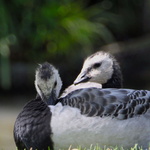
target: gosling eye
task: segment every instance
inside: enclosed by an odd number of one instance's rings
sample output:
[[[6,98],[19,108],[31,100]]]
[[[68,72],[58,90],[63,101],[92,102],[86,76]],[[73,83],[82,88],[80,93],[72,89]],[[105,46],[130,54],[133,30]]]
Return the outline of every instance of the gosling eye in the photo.
[[[101,66],[101,63],[96,63],[93,65],[93,69],[94,67],[95,69]]]
[[[57,85],[57,81],[55,81],[54,86],[55,88]]]

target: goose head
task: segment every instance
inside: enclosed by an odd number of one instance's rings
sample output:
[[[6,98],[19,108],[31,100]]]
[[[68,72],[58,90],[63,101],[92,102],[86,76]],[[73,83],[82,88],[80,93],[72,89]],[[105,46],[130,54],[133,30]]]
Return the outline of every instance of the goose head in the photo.
[[[102,88],[121,88],[122,86],[122,75],[120,67],[117,61],[111,54],[101,51],[99,51],[88,57],[87,58],[84,62],[83,66],[81,71],[75,80],[74,83],[76,85],[83,82],[95,82],[101,84],[102,84]]]
[[[62,82],[57,69],[52,65],[47,62],[44,63],[39,65],[39,66],[36,71],[35,78],[35,84],[36,90],[38,94],[42,99],[43,100],[47,102],[48,104],[53,105],[55,104],[55,101],[58,97],[62,86]]]

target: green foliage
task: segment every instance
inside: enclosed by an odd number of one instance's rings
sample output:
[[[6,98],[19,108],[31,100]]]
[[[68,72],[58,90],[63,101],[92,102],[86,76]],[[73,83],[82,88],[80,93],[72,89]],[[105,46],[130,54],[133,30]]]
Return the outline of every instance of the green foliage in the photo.
[[[84,51],[84,53],[90,51],[95,47],[98,47],[104,44],[109,43],[115,40],[114,33],[117,34],[126,33],[132,26],[135,30],[135,24],[137,25],[139,21],[137,16],[139,13],[139,7],[140,9],[143,3],[138,0],[128,0],[124,1],[112,0],[103,0],[94,4],[90,4],[90,1],[80,0],[82,1],[68,0],[29,0],[11,0],[7,4],[5,0],[0,0],[0,38],[6,37],[10,35],[10,34],[16,36],[18,40],[18,45],[14,50],[24,51],[23,55],[24,59],[28,59],[29,57],[37,59],[51,58],[58,54],[65,54],[71,53],[75,50],[79,49]]]

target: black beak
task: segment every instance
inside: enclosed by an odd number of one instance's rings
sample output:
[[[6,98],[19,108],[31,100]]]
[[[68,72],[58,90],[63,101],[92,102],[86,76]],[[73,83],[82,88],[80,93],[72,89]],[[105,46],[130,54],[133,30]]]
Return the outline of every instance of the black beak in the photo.
[[[41,89],[39,85],[38,84],[38,88],[40,89],[42,95],[40,96],[43,101],[44,101],[49,105],[55,105],[56,103],[57,98],[56,97],[55,90],[52,90],[50,96],[48,96],[44,95],[44,94]],[[38,93],[37,98],[39,95]]]
[[[81,73],[81,75],[80,73],[76,79],[75,78],[74,84],[77,85],[77,84],[89,81],[91,78],[86,75],[86,73]]]
[[[56,97],[55,91],[52,91],[50,96],[48,98],[47,97],[45,101],[46,101],[48,105],[55,105],[56,103],[57,98]]]
[[[56,99],[57,101],[56,95],[54,90],[53,89],[50,95],[51,96],[45,96],[42,92],[42,97],[41,97],[43,101],[47,103],[47,105],[55,105],[56,103]]]

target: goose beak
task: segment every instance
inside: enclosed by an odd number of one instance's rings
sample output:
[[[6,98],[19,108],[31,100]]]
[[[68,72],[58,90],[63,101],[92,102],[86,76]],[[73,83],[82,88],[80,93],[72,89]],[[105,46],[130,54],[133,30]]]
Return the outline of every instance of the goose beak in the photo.
[[[85,72],[84,73],[80,73],[77,77],[74,82],[74,85],[76,85],[80,83],[89,81],[91,78],[88,76],[87,76]]]

